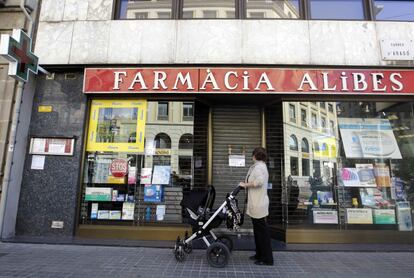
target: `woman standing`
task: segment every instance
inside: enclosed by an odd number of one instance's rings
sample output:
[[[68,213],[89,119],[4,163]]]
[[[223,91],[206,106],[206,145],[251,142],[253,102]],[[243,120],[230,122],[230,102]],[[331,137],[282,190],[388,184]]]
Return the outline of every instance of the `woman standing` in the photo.
[[[273,265],[273,259],[270,235],[266,220],[266,216],[268,216],[269,199],[267,193],[267,187],[269,175],[265,162],[267,157],[265,148],[258,147],[253,150],[252,157],[254,163],[250,168],[247,174],[245,182],[240,182],[239,186],[246,188],[248,196],[247,207],[246,213],[251,217],[253,225],[254,234],[256,249],[256,254],[249,259],[255,260],[255,264],[260,265]]]

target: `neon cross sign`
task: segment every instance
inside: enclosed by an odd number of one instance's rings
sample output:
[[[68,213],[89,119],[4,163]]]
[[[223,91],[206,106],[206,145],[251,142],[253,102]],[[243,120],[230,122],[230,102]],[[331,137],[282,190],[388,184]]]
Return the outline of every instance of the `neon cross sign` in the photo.
[[[29,70],[36,74],[38,73],[38,57],[33,54],[32,49],[32,41],[30,37],[24,32],[20,29],[14,29],[12,36],[8,35],[1,35],[0,50],[0,55],[9,61],[9,70],[8,74],[12,77],[19,81],[24,82],[28,81]]]

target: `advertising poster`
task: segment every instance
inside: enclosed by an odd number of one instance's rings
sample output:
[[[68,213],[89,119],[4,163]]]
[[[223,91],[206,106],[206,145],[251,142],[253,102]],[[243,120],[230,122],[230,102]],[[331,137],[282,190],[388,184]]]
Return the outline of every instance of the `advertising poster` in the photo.
[[[157,205],[156,208],[156,217],[157,221],[161,221],[165,219],[164,218],[166,210],[166,206],[164,205]]]
[[[338,215],[337,211],[333,210],[313,210],[313,223],[316,224],[338,224]]]
[[[375,209],[374,212],[374,224],[396,224],[395,210],[393,209]]]
[[[163,187],[160,185],[145,185],[144,190],[144,202],[162,202],[163,194]]]
[[[401,179],[397,177],[393,177],[392,180],[391,195],[392,199],[394,199],[398,201],[406,201],[407,199],[407,195],[405,191],[406,183],[406,182]]]
[[[128,184],[136,184],[136,167],[131,166],[130,168],[129,166],[128,177]]]
[[[373,224],[373,220],[372,209],[368,208],[367,209],[353,208],[348,208],[346,209],[347,219],[347,223],[350,224]]]
[[[377,187],[374,171],[374,168],[372,164],[355,164],[357,171],[360,184],[361,187]]]
[[[399,231],[412,231],[413,229],[412,219],[411,214],[411,210],[410,203],[408,202],[398,202],[397,205],[398,223]]]
[[[144,185],[151,184],[152,178],[152,168],[143,168],[141,169],[140,184]]]
[[[144,145],[147,103],[146,100],[93,100],[91,106],[89,126],[87,142],[87,152],[93,152],[98,151],[102,152],[139,153],[144,153]]]
[[[128,202],[124,202],[122,208],[122,220],[133,220],[134,218],[134,203]]]
[[[402,157],[391,125],[388,119],[374,119],[352,118],[338,118],[339,126],[346,157],[349,158],[379,158],[402,159]]]
[[[376,164],[374,168],[374,173],[376,181],[377,186],[380,187],[391,187],[391,181],[389,168],[387,165],[383,164]]]
[[[321,204],[325,204],[334,203],[333,200],[333,193],[330,191],[317,191],[317,195],[318,203]]]
[[[152,180],[152,184],[157,184],[168,185],[170,182],[171,170],[171,166],[167,166],[155,165],[154,168]]]
[[[340,178],[340,184],[347,187],[359,187],[360,185],[358,174],[358,172],[356,168],[342,168],[340,171],[339,180]]]

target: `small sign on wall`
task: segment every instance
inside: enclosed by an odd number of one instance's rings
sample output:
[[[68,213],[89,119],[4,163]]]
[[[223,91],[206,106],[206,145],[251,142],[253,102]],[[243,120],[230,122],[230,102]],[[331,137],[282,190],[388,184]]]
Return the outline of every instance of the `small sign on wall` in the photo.
[[[52,221],[52,223],[51,228],[56,229],[63,229],[64,225],[64,222],[62,221]]]
[[[405,61],[414,60],[414,45],[413,40],[381,40],[380,43],[381,46],[381,50],[382,60],[389,61]]]
[[[75,139],[71,138],[31,138],[30,147],[30,154],[45,155],[52,155],[71,156],[73,155]]]

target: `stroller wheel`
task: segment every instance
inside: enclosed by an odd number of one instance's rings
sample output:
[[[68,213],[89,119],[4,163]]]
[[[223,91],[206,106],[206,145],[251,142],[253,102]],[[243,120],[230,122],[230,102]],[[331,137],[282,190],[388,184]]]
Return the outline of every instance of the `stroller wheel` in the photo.
[[[224,235],[218,236],[217,240],[216,241],[216,242],[220,242],[226,245],[229,251],[232,252],[233,250],[233,243],[232,239],[229,236]]]
[[[183,262],[185,258],[185,253],[182,246],[179,246],[174,252],[175,257],[178,262]]]
[[[189,243],[184,245],[184,252],[188,254],[190,254],[193,250],[192,244],[191,242]]]
[[[225,267],[228,263],[229,258],[230,256],[230,252],[225,244],[224,244],[220,242],[213,242],[207,249],[207,260],[209,264],[213,267],[221,268]]]

